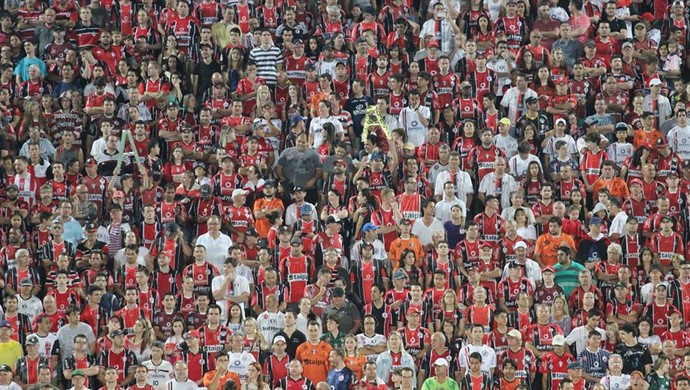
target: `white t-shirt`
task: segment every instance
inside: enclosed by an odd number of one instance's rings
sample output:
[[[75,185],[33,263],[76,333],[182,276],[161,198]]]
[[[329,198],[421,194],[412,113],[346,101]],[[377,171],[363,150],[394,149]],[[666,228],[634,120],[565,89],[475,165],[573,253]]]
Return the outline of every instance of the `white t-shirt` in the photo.
[[[233,245],[232,241],[228,235],[221,233],[215,239],[211,237],[209,232],[198,237],[196,241],[196,245],[203,245],[206,249],[206,260],[210,263],[216,266],[219,270],[223,270],[224,263],[228,255],[228,249]]]
[[[228,352],[229,358],[228,370],[237,374],[238,374],[242,383],[246,383],[248,376],[248,368],[250,364],[256,361],[253,355],[249,352],[244,351],[239,353]]]
[[[162,389],[165,384],[173,378],[174,373],[172,364],[168,361],[164,360],[157,366],[151,360],[147,360],[142,363],[148,370],[147,379],[147,383],[156,389]]]
[[[408,136],[408,141],[418,147],[426,142],[426,136],[428,131],[428,127],[423,125],[419,118],[418,114],[410,107],[405,107],[400,113],[400,123],[402,127],[406,132]],[[431,116],[431,112],[429,108],[424,106],[419,106],[419,113],[430,122]]]
[[[271,345],[273,339],[276,334],[284,329],[284,313],[280,312],[272,313],[265,311],[257,316],[257,324],[259,332],[260,332],[269,345]]]
[[[374,334],[374,336],[370,337],[367,336],[362,333],[355,336],[357,340],[359,348],[366,347],[375,347],[383,345],[386,345],[387,340],[385,336],[380,334]],[[366,356],[368,361],[371,361],[375,362],[379,354],[371,354]]]
[[[455,175],[455,179],[456,195],[462,202],[467,203],[467,198],[468,194],[473,194],[474,192],[472,180],[467,172],[460,170]],[[451,179],[451,173],[447,170],[438,173],[434,185],[434,196],[442,196],[445,183],[449,181],[454,182]]]
[[[337,118],[331,116],[327,118],[316,117],[311,121],[309,129],[309,133],[313,135],[313,143],[312,148],[317,149],[325,140],[322,134],[323,128],[324,123],[331,123],[335,126],[336,134],[346,133],[341,124]]]
[[[459,367],[466,368],[468,367],[469,355],[475,352],[479,352],[482,358],[481,370],[487,373],[491,373],[496,366],[496,354],[493,348],[486,345],[475,346],[468,344],[463,347],[458,354],[459,358],[458,363],[459,363]]]
[[[165,383],[164,388],[166,390],[195,390],[199,389],[198,385],[193,381],[189,379],[185,382],[179,382],[175,379],[171,379],[171,380]]]
[[[236,275],[234,282],[228,285],[225,294],[226,297],[231,296],[239,296],[246,292],[246,293],[250,293],[249,282],[247,279],[239,275]],[[228,317],[229,309],[232,304],[231,300],[222,299],[215,302],[221,307],[221,321],[227,321]],[[224,275],[220,275],[213,278],[212,283],[212,291],[214,292],[219,290],[227,277]],[[245,303],[239,303],[240,307],[244,310],[241,311],[244,315]]]
[[[23,299],[19,293],[16,296],[18,300],[18,313],[24,314],[28,316],[31,323],[32,323],[37,315],[43,312],[43,308],[42,301],[37,297],[32,295],[29,299]]]
[[[670,130],[667,136],[669,145],[672,150],[676,153],[684,160],[690,160],[690,126],[682,127],[676,126]]]
[[[423,223],[423,218],[419,218],[414,221],[411,233],[417,236],[423,245],[431,244],[433,242],[432,238],[432,234],[437,231],[446,232],[442,222],[437,218],[433,218],[431,225],[427,226]]]

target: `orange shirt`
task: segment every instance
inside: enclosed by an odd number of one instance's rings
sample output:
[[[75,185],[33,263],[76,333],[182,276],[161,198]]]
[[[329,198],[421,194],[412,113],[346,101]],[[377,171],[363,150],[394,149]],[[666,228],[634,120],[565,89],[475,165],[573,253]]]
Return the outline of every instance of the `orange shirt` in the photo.
[[[538,237],[536,244],[535,254],[540,254],[540,261],[546,266],[552,266],[556,264],[557,260],[557,252],[559,247],[563,245],[568,246],[573,250],[576,250],[575,242],[571,236],[563,233],[559,237],[555,237],[547,232]]]
[[[355,377],[358,381],[362,378],[363,372],[363,365],[367,362],[367,358],[364,356],[347,356],[345,359],[345,365],[351,370]]]
[[[423,246],[420,240],[415,236],[411,236],[410,239],[403,239],[399,237],[392,242],[390,246],[389,253],[389,257],[394,267],[394,269],[398,269],[399,260],[401,255],[404,250],[408,249],[412,250],[415,254],[416,258],[416,264],[418,267],[422,265],[422,261],[424,258],[424,251]]]
[[[295,358],[301,362],[303,366],[303,375],[314,383],[318,383],[327,380],[329,368],[329,355],[333,348],[327,343],[321,340],[317,345],[312,344],[307,340],[296,348]]]
[[[639,148],[641,144],[649,147],[653,147],[656,145],[657,139],[664,139],[663,134],[659,130],[655,129],[649,132],[640,129],[635,132],[633,140],[633,145],[635,149]]]
[[[279,209],[283,212],[285,209],[284,204],[280,198],[274,197],[271,201],[264,198],[257,199],[254,203],[254,215],[265,208],[272,210]],[[271,226],[268,218],[263,218],[255,218],[255,228],[261,238],[267,238]]]
[[[221,377],[218,383],[218,389],[223,389],[225,384],[229,380],[233,380],[236,384],[236,389],[241,389],[241,383],[239,375],[231,371],[227,371],[225,375]],[[208,388],[217,372],[215,369],[204,374],[203,379],[203,383],[204,387]]]
[[[593,194],[596,195],[598,191],[604,188],[608,189],[611,196],[615,196],[622,201],[627,198],[630,194],[628,187],[625,181],[619,177],[615,177],[610,180],[606,180],[600,177],[592,184],[593,190]]]

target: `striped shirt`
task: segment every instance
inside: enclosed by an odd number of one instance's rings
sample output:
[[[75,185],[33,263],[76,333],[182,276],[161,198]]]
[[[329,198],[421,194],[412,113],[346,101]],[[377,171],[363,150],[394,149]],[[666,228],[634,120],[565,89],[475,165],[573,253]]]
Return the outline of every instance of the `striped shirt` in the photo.
[[[283,64],[283,54],[281,49],[275,46],[273,46],[267,50],[265,50],[259,46],[251,50],[249,57],[250,60],[256,63],[257,69],[257,76],[265,80],[268,85],[275,85],[277,82],[277,66]]]
[[[609,352],[601,348],[599,348],[597,352],[591,352],[588,347],[578,354],[578,359],[582,364],[585,373],[597,378],[601,378],[605,376],[608,365],[610,354]]]
[[[573,290],[579,285],[579,281],[578,277],[580,270],[585,268],[580,264],[572,261],[569,267],[565,268],[559,263],[555,264],[554,268],[555,272],[555,283],[563,288],[565,297],[568,297]]]

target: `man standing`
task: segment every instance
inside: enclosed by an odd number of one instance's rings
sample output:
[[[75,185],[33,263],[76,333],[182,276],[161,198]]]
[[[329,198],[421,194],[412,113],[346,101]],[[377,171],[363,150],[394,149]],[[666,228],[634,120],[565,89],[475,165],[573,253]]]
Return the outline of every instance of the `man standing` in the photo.
[[[220,231],[221,223],[221,218],[216,215],[212,215],[208,220],[207,224],[208,228],[208,232],[202,235],[197,238],[196,245],[203,245],[206,249],[207,255],[206,260],[217,268],[221,269],[226,259],[229,249],[233,244],[229,236]]]
[[[303,187],[307,193],[307,201],[314,204],[318,202],[318,192],[316,188],[316,182],[322,175],[322,164],[318,152],[308,147],[308,137],[306,133],[300,133],[296,139],[296,146],[285,149],[280,155],[275,170],[278,177],[282,182],[287,184],[286,192],[290,192],[289,190],[294,187]]]

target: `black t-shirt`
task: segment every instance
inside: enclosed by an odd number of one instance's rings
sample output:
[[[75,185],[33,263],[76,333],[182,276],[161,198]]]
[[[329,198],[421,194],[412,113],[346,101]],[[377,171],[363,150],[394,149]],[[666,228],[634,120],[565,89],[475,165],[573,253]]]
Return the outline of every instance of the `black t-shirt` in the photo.
[[[294,331],[291,336],[287,335],[284,330],[275,335],[274,337],[281,336],[285,338],[287,342],[286,352],[290,358],[294,360],[297,347],[301,344],[308,340],[306,337],[301,331],[297,330]]]
[[[639,370],[637,371],[645,372],[644,367],[648,364],[653,364],[652,357],[647,347],[637,342],[634,346],[628,346],[622,343],[616,346],[615,353],[621,355],[623,362],[623,367],[622,372],[625,374],[629,374],[634,371]]]

